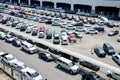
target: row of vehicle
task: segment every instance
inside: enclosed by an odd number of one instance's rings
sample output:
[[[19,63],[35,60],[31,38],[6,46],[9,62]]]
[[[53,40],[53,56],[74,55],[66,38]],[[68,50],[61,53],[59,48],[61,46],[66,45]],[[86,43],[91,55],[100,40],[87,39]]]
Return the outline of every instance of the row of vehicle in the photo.
[[[112,59],[119,65],[120,65],[120,54],[115,54],[115,52],[114,47],[109,43],[107,42],[103,44],[103,48],[97,47],[94,48],[94,50],[95,54],[99,57],[105,57],[107,55],[105,54],[112,55]]]
[[[62,30],[60,34],[59,30],[54,30],[52,34],[52,30],[50,29],[45,29],[44,25],[43,27],[42,25],[39,29],[37,25],[28,24],[27,22],[20,22],[17,20],[11,19],[14,21],[12,21],[14,25],[14,22],[19,22],[15,24],[17,25],[13,27],[17,28],[15,29],[20,29],[20,31],[26,31],[26,33],[31,33],[32,31],[32,36],[37,36],[37,34],[38,34],[38,38],[44,38],[46,33],[46,39],[51,39],[53,35],[54,40],[53,38],[53,43],[55,44],[59,44],[60,43],[60,39],[61,39],[61,43],[64,45],[68,45],[68,39],[70,42],[74,41],[72,42],[76,42],[77,39],[76,38],[74,34],[68,35],[69,34],[70,34],[68,30]],[[39,35],[38,33],[39,32]]]
[[[12,67],[14,67],[14,69],[18,71],[24,75],[24,77],[25,75],[27,79],[32,80],[42,80],[42,78],[41,74],[40,74],[35,70],[31,68],[30,68],[27,66],[22,62],[17,60],[12,54],[3,52],[4,51],[0,51],[0,60],[4,63]]]

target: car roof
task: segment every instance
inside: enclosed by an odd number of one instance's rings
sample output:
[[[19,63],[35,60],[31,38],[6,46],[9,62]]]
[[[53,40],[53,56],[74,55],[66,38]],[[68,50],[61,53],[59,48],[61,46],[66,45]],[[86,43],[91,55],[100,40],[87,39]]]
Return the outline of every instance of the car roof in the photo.
[[[27,72],[32,73],[36,72],[34,69],[30,68],[29,69],[28,67]]]
[[[72,61],[63,57],[60,57],[59,60],[63,60],[62,61],[67,63],[71,63]]]
[[[18,62],[13,63],[19,66],[22,65],[24,65],[24,63],[20,61],[16,61]]]

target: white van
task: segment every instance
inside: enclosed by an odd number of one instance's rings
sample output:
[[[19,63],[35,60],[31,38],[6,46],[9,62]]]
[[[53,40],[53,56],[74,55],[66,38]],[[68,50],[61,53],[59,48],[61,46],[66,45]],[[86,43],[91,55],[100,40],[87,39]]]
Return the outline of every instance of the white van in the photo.
[[[37,50],[34,45],[31,44],[25,41],[22,41],[21,45],[22,49],[23,50],[24,50],[31,54],[34,53],[38,52],[37,51]]]
[[[80,69],[79,66],[78,66],[72,61],[63,57],[59,57],[61,58],[57,58],[59,59],[55,62],[57,63],[59,68],[61,68],[61,67],[69,71],[70,73],[71,74],[78,73]]]
[[[120,80],[120,74],[113,72],[109,70],[108,69],[107,76],[112,78],[116,80]]]

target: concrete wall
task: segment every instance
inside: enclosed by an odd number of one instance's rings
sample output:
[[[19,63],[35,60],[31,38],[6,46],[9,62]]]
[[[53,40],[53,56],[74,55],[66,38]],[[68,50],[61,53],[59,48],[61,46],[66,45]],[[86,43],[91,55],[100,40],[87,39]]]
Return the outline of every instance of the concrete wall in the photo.
[[[37,0],[41,2],[44,1],[48,1],[58,3],[59,2],[73,4],[80,4],[94,6],[102,6],[115,7],[120,8],[120,0]]]

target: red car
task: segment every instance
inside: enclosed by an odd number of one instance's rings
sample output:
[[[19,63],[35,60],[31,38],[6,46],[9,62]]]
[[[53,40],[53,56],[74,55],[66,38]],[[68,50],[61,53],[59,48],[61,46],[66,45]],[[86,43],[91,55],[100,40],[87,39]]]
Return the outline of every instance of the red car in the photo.
[[[70,43],[76,43],[77,40],[74,34],[70,34],[68,40],[69,38]]]
[[[82,20],[83,20],[83,17],[82,16],[78,16],[79,19]]]
[[[43,25],[41,28],[40,26],[39,32],[45,32],[45,27]]]

